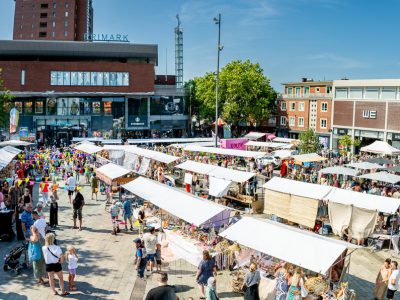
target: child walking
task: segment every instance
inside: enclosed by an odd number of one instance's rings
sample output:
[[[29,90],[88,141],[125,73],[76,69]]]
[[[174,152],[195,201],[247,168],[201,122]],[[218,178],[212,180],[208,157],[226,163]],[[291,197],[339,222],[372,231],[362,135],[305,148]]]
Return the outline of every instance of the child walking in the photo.
[[[161,272],[162,263],[161,248],[161,244],[157,243],[156,246],[155,261],[156,259],[156,270],[157,272]]]
[[[68,263],[69,274],[68,278],[69,284],[69,290],[72,291],[76,291],[75,282],[76,269],[78,265],[77,263],[78,261],[78,256],[76,250],[73,246],[72,247],[71,245],[67,247],[66,258],[66,259]]]

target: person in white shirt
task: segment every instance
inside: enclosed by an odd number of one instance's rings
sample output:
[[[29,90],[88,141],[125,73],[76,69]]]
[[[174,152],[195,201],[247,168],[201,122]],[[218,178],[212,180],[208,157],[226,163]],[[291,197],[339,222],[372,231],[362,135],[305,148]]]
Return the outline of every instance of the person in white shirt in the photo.
[[[149,262],[150,272],[154,271],[153,270],[155,257],[156,250],[156,246],[158,241],[156,234],[155,236],[155,228],[151,227],[149,232],[148,232],[144,234],[142,239],[146,250],[148,264]]]
[[[45,220],[45,219],[40,217],[37,211],[33,211],[32,213],[32,217],[35,221],[33,225],[38,229],[39,233],[41,238],[45,239],[46,233],[47,224]]]
[[[61,296],[65,296],[69,294],[69,293],[65,291],[64,286],[63,274],[62,269],[62,264],[64,261],[64,256],[60,247],[54,244],[55,239],[55,235],[52,233],[47,233],[45,239],[45,246],[42,247],[43,256],[46,263],[46,270],[48,274],[50,286],[52,290],[54,295],[59,295],[55,288],[54,278],[56,274],[59,280],[59,284],[61,291]]]
[[[392,261],[391,264],[392,273],[391,274],[389,278],[388,286],[387,295],[388,300],[392,300],[394,297],[395,293],[398,289],[399,285],[399,278],[400,276],[398,268],[398,264],[396,261]]]
[[[71,291],[76,291],[75,282],[76,269],[78,266],[78,259],[79,259],[75,248],[71,245],[67,247],[67,249],[66,258],[68,263],[69,275],[68,280],[69,278],[69,290]]]
[[[72,201],[72,196],[76,188],[76,180],[74,176],[70,173],[68,178],[66,184],[68,187],[68,192],[69,202],[71,205]]]

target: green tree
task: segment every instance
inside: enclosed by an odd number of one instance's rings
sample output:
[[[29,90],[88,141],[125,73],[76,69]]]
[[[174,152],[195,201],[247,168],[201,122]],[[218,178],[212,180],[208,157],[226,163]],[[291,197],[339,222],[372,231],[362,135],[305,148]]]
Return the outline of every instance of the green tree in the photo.
[[[301,151],[302,154],[313,153],[318,151],[319,147],[319,140],[314,130],[310,129],[308,129],[308,130],[302,133],[301,133],[299,138],[300,142],[298,146]]]
[[[236,60],[229,63],[221,69],[219,83],[219,114],[229,123],[236,123],[240,121],[244,121],[253,123],[268,119],[276,97],[276,93],[270,85],[270,80],[263,74],[263,70],[258,63],[251,63],[250,60],[243,61]],[[197,77],[193,79],[196,87],[194,96],[197,102],[199,115],[201,119],[205,119],[210,121],[215,119],[215,93],[216,77],[214,73],[208,72],[202,77]]]
[[[339,144],[343,147],[342,152],[345,154],[349,151],[351,146],[357,147],[360,146],[361,142],[359,139],[352,139],[350,135],[343,135],[339,140]]]
[[[12,102],[13,96],[4,86],[4,83],[1,76],[2,72],[2,69],[0,69],[0,128],[4,128],[7,126],[9,119],[9,113],[12,106]]]

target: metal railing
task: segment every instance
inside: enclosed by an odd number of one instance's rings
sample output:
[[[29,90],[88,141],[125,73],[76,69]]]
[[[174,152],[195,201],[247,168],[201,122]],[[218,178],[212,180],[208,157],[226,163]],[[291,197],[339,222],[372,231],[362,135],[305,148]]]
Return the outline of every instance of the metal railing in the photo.
[[[331,93],[311,93],[307,94],[302,94],[298,95],[294,94],[278,94],[278,99],[331,99],[333,98],[333,94]]]

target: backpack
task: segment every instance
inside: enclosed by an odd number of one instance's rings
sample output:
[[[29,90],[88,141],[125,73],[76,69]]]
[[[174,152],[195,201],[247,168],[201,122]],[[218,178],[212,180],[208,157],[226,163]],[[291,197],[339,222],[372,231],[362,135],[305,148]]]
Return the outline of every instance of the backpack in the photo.
[[[39,242],[34,243],[34,245],[31,241],[28,246],[28,256],[30,261],[37,261],[41,259],[42,255],[42,250],[41,250]]]

